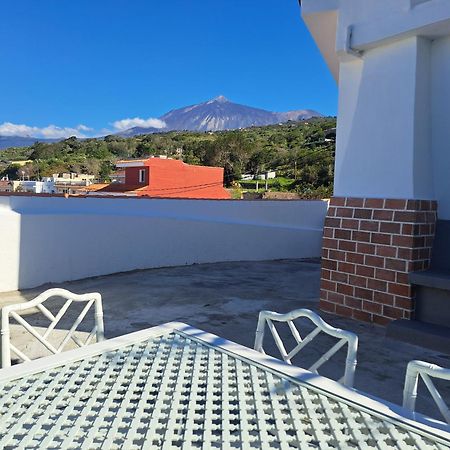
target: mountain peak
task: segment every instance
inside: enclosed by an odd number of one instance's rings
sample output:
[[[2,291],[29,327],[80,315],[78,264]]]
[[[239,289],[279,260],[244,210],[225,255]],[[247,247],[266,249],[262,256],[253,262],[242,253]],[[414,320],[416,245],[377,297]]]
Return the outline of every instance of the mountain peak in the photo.
[[[230,101],[225,97],[226,96],[220,95],[210,100],[208,103],[218,102],[221,103],[226,103]]]

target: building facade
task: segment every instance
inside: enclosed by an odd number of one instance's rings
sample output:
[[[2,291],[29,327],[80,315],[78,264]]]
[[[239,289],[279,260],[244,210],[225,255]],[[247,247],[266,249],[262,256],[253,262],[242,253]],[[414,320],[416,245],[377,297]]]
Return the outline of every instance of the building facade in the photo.
[[[450,128],[447,121],[450,113],[450,2],[445,0],[301,0],[302,15],[339,87],[338,123],[336,141],[335,187],[324,229],[321,306],[324,310],[379,324],[388,324],[395,320],[422,319],[425,306],[419,296],[421,289],[413,281],[414,273],[431,269],[434,256],[433,242],[438,224],[450,219],[450,149]],[[437,313],[450,319],[450,300],[435,306]]]
[[[112,183],[99,191],[93,193],[98,194],[142,196],[165,198],[216,199],[230,199],[232,195],[223,187],[224,169],[217,167],[210,167],[189,165],[181,161],[163,157],[152,157],[147,159],[119,161],[115,166],[120,170],[125,170],[125,176],[123,182]]]

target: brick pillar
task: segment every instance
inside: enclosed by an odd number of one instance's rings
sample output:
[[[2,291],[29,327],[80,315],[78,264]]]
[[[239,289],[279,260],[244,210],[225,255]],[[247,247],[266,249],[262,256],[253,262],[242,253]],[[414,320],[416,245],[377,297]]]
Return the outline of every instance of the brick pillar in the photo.
[[[435,201],[387,199],[369,199],[336,197],[331,199],[324,228],[321,281],[320,308],[325,311],[369,322],[385,325],[395,319],[412,319],[414,312],[414,292],[408,280],[409,272],[428,269],[435,230],[437,205]]]

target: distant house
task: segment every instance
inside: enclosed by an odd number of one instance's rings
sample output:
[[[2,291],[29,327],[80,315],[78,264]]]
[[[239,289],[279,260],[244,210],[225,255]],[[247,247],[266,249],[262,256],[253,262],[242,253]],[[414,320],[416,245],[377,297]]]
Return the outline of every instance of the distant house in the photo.
[[[147,159],[117,161],[116,165],[117,169],[126,171],[123,182],[116,182],[92,193],[96,195],[100,194],[113,195],[144,196],[166,198],[214,199],[228,199],[232,196],[223,186],[224,168],[189,165],[183,162],[165,157],[152,157]]]
[[[3,179],[1,180],[0,181],[0,192],[12,192],[12,186],[11,182],[7,179]]]

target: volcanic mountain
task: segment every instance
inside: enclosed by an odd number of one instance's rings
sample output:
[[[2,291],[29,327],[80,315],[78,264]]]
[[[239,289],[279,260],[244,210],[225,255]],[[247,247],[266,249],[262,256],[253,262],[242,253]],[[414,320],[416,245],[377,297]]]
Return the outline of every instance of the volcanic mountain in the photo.
[[[166,123],[166,127],[161,129],[134,127],[119,134],[123,136],[131,136],[139,134],[177,130],[202,131],[215,131],[245,128],[253,126],[261,126],[284,122],[291,120],[302,120],[314,117],[320,117],[321,114],[312,110],[300,110],[285,112],[273,112],[231,102],[223,96],[219,96],[206,102],[173,110],[158,118]]]

